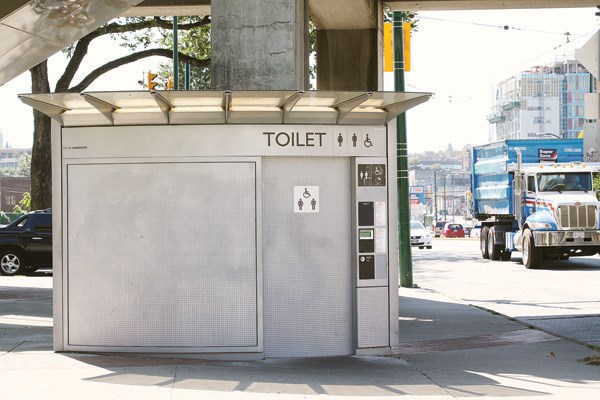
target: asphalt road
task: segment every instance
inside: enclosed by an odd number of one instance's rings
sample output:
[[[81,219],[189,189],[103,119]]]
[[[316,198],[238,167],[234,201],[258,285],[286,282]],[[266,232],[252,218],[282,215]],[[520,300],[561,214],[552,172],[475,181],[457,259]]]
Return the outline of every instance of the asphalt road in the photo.
[[[485,260],[481,257],[478,239],[434,239],[432,250],[413,248],[413,282],[420,287],[431,289],[474,306],[498,313],[564,338],[570,339],[578,342],[600,346],[600,259],[598,255],[587,257],[576,257],[566,261],[550,261],[544,269],[528,270],[522,265],[520,253],[514,252],[511,260],[506,262]]]

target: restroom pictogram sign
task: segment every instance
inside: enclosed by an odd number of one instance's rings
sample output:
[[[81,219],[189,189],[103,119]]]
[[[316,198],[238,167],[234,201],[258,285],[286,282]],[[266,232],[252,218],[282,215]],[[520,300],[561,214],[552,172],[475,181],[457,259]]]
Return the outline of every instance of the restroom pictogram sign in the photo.
[[[294,186],[293,194],[294,204],[294,213],[318,213],[320,205],[319,190],[319,186],[307,186]]]

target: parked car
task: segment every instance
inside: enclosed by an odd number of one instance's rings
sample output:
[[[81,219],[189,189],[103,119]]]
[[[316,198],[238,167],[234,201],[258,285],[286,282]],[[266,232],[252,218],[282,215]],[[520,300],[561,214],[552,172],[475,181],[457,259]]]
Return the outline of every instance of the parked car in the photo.
[[[465,234],[465,236],[469,236],[471,231],[473,228],[473,226],[465,226],[467,225],[463,226]]]
[[[470,238],[480,238],[481,226],[480,224],[476,224],[470,232],[469,235]]]
[[[446,223],[446,224],[442,230],[441,235],[441,237],[450,238],[464,238],[465,236],[464,229],[462,225],[461,224],[453,223]]]
[[[421,222],[417,221],[410,221],[411,246],[419,247],[421,249],[425,248],[430,249],[432,248],[432,240],[431,233],[424,226]]]
[[[46,210],[34,211],[20,217],[11,223],[4,227],[0,228],[0,274],[11,276],[13,275],[31,273],[42,267],[52,267],[52,212],[50,208]]]
[[[447,222],[445,221],[441,221],[437,222],[434,228],[434,234],[436,238],[441,236],[441,231],[442,231]]]

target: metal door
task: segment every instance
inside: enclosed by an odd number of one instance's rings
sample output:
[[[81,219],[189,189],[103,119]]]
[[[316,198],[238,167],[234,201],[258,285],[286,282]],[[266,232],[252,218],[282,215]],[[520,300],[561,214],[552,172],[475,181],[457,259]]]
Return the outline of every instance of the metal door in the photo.
[[[351,214],[351,167],[349,158],[325,158],[290,157],[286,158],[263,158],[263,215],[264,339],[265,357],[299,357],[344,355],[353,354],[352,329]],[[298,201],[293,194],[296,186],[318,186],[319,198],[318,212],[306,213],[294,212]]]

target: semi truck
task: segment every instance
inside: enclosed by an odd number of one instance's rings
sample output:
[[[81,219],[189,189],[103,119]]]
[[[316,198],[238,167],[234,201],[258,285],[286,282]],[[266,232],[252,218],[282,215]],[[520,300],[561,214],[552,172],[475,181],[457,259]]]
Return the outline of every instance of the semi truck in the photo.
[[[560,259],[566,260],[570,257],[596,254],[600,249],[599,203],[592,185],[595,167],[583,162],[583,139],[508,139],[503,141],[472,147],[471,185],[472,211],[473,217],[481,221],[480,248],[483,259],[509,261],[513,251],[520,251],[525,268],[533,269],[542,267],[545,260]]]

